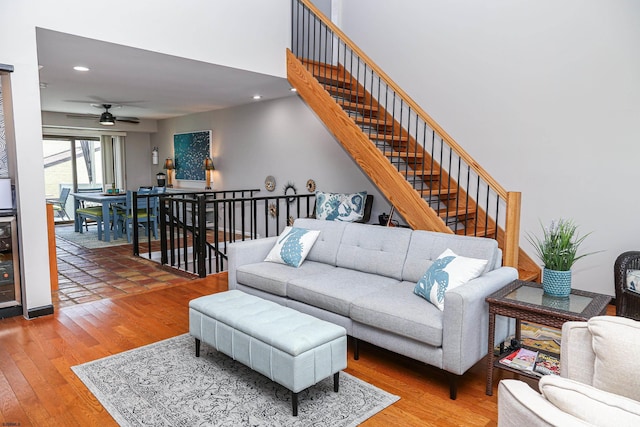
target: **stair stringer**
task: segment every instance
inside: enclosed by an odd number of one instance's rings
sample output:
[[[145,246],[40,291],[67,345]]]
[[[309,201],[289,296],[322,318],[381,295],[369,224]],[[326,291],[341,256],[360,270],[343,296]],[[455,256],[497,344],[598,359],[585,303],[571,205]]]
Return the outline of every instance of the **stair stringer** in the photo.
[[[446,233],[453,233],[436,213],[419,195],[409,183],[395,168],[390,162],[372,143],[364,132],[334,100],[324,89],[302,62],[287,49],[287,78],[300,96],[318,116],[362,170],[366,174],[413,229],[431,230]]]

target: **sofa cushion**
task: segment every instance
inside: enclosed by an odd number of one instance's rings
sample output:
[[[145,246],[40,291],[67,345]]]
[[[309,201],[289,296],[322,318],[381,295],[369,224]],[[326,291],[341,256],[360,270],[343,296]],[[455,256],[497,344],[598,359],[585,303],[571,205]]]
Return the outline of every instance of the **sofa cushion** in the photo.
[[[482,272],[487,262],[486,260],[459,256],[449,249],[446,249],[433,263],[416,284],[413,292],[417,295],[422,297],[434,305],[440,310],[444,310],[445,292],[448,290],[453,289],[479,276]]]
[[[265,261],[286,264],[297,268],[303,263],[321,231],[309,230],[304,228],[287,226],[279,236],[274,246],[265,259]]]
[[[359,297],[352,302],[350,313],[352,320],[423,342],[436,347],[442,346],[443,313],[430,303],[421,298],[417,298],[413,293],[414,283],[410,282],[401,282],[396,284],[383,287],[375,292]]]
[[[395,280],[387,277],[341,268],[335,268],[322,274],[297,278],[290,281],[286,288],[288,298],[349,317],[351,302],[364,295],[377,292],[386,286],[399,283]]]
[[[500,264],[499,251],[496,240],[492,239],[482,238],[416,230],[412,234],[402,274],[403,280],[417,282],[438,256],[448,248],[457,254],[466,257],[483,259],[488,261],[482,273],[490,271]]]
[[[627,318],[611,316],[599,316],[591,318],[588,322],[588,328],[592,335],[592,345],[595,356],[594,376],[592,384],[596,388],[624,396],[640,401],[640,371],[637,364],[640,353],[640,322]]]
[[[321,220],[351,222],[361,220],[364,216],[366,196],[367,192],[361,192],[350,194],[328,193],[316,191],[316,218]]]
[[[335,269],[336,267],[322,263],[315,262],[307,260],[298,269],[287,265],[269,262],[261,262],[239,266],[236,271],[236,279],[238,283],[247,286],[277,295],[283,297],[287,295],[287,283],[294,278],[305,277],[326,272]]]
[[[640,402],[635,401],[616,394],[610,393],[582,383],[554,375],[547,375],[540,378],[539,388],[544,397],[555,406],[567,413],[594,425],[615,427],[640,425]]]
[[[334,266],[336,265],[337,252],[347,223],[334,221],[327,221],[305,218],[299,218],[294,221],[294,226],[308,229],[322,231],[308,254],[307,259],[313,261],[322,262]]]
[[[412,231],[406,228],[386,227],[353,223],[348,223],[346,227],[339,247],[336,266],[393,278],[400,281],[402,277],[402,271]]]

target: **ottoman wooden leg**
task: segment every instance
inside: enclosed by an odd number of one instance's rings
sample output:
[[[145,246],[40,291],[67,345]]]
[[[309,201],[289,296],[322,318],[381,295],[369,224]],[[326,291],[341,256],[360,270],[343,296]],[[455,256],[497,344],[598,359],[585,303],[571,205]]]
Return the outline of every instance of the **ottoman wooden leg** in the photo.
[[[195,341],[195,353],[196,357],[199,357],[200,355],[200,351],[201,343],[200,339],[196,338]]]
[[[336,372],[334,375],[334,392],[338,392],[339,390],[339,372]]]
[[[291,396],[292,400],[292,410],[293,416],[297,416],[298,414],[298,393],[292,392]]]

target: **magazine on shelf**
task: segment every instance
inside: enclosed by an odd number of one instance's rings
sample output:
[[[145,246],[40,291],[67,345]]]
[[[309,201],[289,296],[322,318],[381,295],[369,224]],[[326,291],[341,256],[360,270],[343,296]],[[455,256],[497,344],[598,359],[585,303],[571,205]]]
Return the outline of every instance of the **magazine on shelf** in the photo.
[[[508,355],[502,358],[501,358],[499,362],[502,364],[509,366],[514,357],[517,355],[518,351],[513,351]]]
[[[534,373],[538,373],[543,375],[547,375],[551,374],[556,375],[560,375],[560,360],[553,356],[545,353],[539,352],[536,361],[534,369]]]
[[[510,367],[533,373],[534,367],[539,352],[531,350],[525,348],[521,348],[517,353],[515,357],[511,360]]]

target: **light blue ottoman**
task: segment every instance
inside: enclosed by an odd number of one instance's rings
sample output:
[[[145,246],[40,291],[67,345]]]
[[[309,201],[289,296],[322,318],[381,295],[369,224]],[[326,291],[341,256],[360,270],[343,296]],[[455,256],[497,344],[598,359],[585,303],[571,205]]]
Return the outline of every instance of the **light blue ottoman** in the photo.
[[[334,391],[338,393],[339,381],[339,372],[347,367],[346,346],[346,330],[342,327],[263,299],[235,290],[204,296],[190,301],[189,308],[190,334],[195,337],[196,357],[199,357],[201,341],[209,345],[287,388],[292,392],[292,403],[293,415],[297,416],[299,392],[334,374]]]

